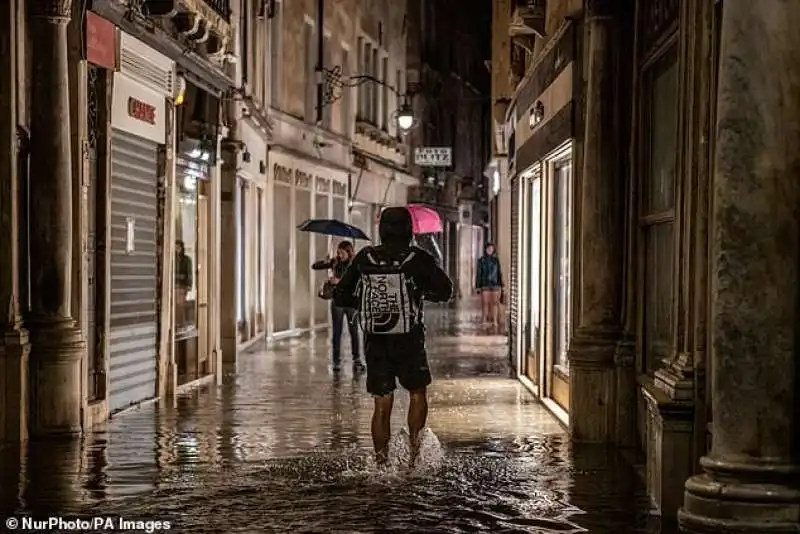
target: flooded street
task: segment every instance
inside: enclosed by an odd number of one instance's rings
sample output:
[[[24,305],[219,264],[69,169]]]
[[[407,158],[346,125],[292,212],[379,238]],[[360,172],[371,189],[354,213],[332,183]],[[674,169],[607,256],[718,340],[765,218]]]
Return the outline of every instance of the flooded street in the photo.
[[[169,520],[172,532],[365,533],[373,532],[666,533],[648,513],[647,501],[630,466],[605,448],[571,446],[563,428],[509,373],[505,338],[485,335],[476,327],[477,315],[471,312],[436,311],[431,315],[434,326],[429,348],[434,380],[430,397],[429,434],[421,467],[411,472],[403,468],[381,472],[372,466],[369,427],[372,401],[365,391],[364,376],[354,376],[346,364],[338,377],[331,371],[327,335],[289,341],[243,355],[236,369],[226,374],[224,386],[199,389],[179,398],[175,406],[150,404],[120,415],[80,441],[34,443],[27,452],[3,450],[0,490],[4,515],[122,516],[127,519]],[[393,419],[393,433],[403,428],[407,395],[399,392]]]

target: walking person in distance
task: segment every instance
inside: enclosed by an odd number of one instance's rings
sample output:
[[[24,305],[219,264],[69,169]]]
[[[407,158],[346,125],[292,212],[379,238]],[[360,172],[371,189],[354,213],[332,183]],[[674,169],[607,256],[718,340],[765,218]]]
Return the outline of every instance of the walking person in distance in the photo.
[[[452,297],[453,287],[452,282],[430,254],[412,244],[412,221],[409,211],[401,206],[383,210],[379,223],[380,245],[367,247],[359,252],[335,289],[334,300],[340,307],[357,307],[361,316],[365,339],[365,352],[367,367],[367,389],[374,399],[374,409],[371,425],[372,436],[377,462],[383,465],[387,460],[388,446],[391,434],[390,421],[397,382],[411,394],[407,418],[413,464],[419,448],[419,436],[426,423],[428,410],[427,389],[432,380],[425,347],[425,329],[423,321],[423,300],[446,302]]]
[[[339,306],[331,299],[332,345],[332,364],[334,371],[339,371],[341,363],[341,343],[345,320],[347,325],[350,337],[353,368],[354,372],[363,372],[364,366],[360,357],[360,341],[359,328],[355,318],[356,313],[354,307]],[[332,290],[340,281],[355,256],[355,250],[351,241],[340,241],[335,257],[315,262],[311,268],[315,270],[331,270],[332,274],[321,291],[320,297],[328,299],[332,297]]]
[[[483,256],[477,261],[476,278],[476,289],[481,298],[482,320],[484,323],[488,323],[494,328],[498,328],[500,319],[499,313],[502,297],[502,293],[504,285],[500,263],[496,253],[495,246],[491,243],[486,243]]]

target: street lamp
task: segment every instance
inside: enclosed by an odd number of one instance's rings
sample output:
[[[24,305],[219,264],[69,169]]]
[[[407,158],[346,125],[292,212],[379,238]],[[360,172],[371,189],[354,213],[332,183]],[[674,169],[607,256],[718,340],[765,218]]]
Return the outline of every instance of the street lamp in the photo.
[[[412,109],[406,103],[397,111],[397,124],[400,130],[406,132],[410,130],[413,126],[415,122],[415,118]]]

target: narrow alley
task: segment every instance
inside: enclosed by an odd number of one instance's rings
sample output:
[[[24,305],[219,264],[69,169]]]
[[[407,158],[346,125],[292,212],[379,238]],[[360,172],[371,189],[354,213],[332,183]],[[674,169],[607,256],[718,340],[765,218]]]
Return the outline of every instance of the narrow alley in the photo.
[[[127,519],[170,520],[173,532],[535,532],[584,532],[607,533],[661,532],[648,515],[646,499],[631,469],[608,450],[570,446],[564,430],[509,373],[505,337],[484,335],[477,325],[477,312],[442,309],[428,313],[431,326],[430,357],[435,378],[431,390],[429,426],[441,442],[444,457],[415,473],[378,474],[371,466],[369,427],[371,400],[364,390],[364,377],[353,376],[347,365],[339,377],[330,372],[327,336],[296,340],[242,356],[237,369],[226,374],[224,385],[194,391],[179,398],[175,407],[150,404],[119,415],[81,441],[33,443],[20,463],[11,449],[4,450],[1,486],[4,516],[119,516]],[[394,432],[403,426],[405,395],[401,393],[394,415]]]

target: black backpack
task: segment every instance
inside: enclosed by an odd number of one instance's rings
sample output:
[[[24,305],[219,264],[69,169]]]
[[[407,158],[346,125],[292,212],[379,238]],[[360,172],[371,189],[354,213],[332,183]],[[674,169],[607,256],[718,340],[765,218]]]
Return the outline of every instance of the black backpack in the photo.
[[[418,292],[412,279],[405,273],[405,268],[415,255],[414,251],[409,252],[403,259],[387,259],[379,251],[372,249],[365,252],[366,260],[360,267],[361,275],[359,283],[359,292],[360,300],[359,313],[363,331],[368,334],[379,335],[408,334],[421,322]]]

